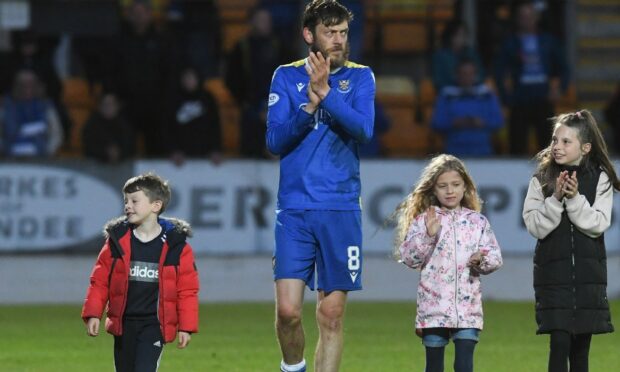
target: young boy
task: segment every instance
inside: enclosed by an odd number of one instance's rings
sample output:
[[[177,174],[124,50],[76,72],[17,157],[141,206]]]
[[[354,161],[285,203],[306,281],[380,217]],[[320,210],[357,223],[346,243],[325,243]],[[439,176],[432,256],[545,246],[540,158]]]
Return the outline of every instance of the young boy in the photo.
[[[186,348],[191,338],[191,334],[198,331],[198,299],[199,281],[191,246],[185,241],[191,234],[190,226],[185,221],[159,217],[164,211],[170,199],[171,191],[167,181],[152,173],[147,173],[129,179],[123,187],[125,216],[107,223],[105,227],[106,240],[91,274],[90,283],[81,315],[86,324],[87,335],[98,336],[101,316],[107,304],[106,330],[114,336],[114,359],[116,371],[157,371],[164,343],[173,342],[178,331],[178,348]]]

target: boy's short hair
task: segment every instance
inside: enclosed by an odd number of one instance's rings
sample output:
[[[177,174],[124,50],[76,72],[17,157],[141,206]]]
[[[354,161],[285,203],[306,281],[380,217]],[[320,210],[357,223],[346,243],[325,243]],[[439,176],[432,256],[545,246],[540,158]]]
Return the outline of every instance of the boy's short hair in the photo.
[[[152,172],[148,172],[128,179],[123,187],[123,193],[126,194],[133,193],[139,191],[143,191],[151,203],[158,200],[162,202],[162,206],[159,212],[160,215],[164,212],[171,198],[171,189],[167,180],[165,180],[158,175]]]
[[[316,26],[321,23],[326,27],[337,25],[346,20],[349,24],[353,19],[353,15],[346,7],[334,0],[313,0],[305,8],[302,18],[302,28],[308,28],[313,34],[316,30]]]

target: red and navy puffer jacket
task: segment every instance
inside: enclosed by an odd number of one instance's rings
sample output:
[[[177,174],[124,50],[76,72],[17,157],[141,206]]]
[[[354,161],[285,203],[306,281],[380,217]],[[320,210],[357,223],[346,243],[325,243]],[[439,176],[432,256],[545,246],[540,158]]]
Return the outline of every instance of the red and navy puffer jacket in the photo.
[[[166,233],[166,237],[159,262],[159,293],[158,318],[165,343],[174,341],[177,331],[196,333],[198,329],[198,302],[199,280],[191,246],[186,242],[186,238],[191,235],[191,228],[185,221],[160,217],[159,222]],[[123,317],[126,306],[130,267],[132,226],[122,217],[106,224],[105,229],[106,240],[91,274],[90,281],[81,315],[85,322],[91,317],[100,318],[107,306],[107,318],[105,324],[106,331],[119,337],[123,331]]]

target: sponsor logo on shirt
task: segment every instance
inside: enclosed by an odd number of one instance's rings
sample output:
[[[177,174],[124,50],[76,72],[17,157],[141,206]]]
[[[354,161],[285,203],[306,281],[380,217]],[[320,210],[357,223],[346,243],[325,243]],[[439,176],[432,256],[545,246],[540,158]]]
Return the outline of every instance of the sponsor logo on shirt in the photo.
[[[280,97],[279,96],[279,95],[275,93],[271,93],[269,96],[268,102],[268,106],[271,106],[278,102]]]
[[[158,263],[154,263],[137,261],[131,261],[130,265],[129,280],[135,281],[146,282],[158,282]]]

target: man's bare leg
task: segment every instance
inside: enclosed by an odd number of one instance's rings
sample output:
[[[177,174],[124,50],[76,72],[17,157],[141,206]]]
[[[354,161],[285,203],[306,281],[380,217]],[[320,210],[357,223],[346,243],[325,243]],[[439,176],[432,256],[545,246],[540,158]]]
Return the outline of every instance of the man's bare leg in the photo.
[[[276,331],[282,354],[284,363],[291,365],[299,364],[303,359],[305,340],[303,328],[301,321],[302,317],[302,309],[305,286],[305,284],[302,280],[294,279],[280,279],[275,281],[276,303]]]
[[[339,370],[343,348],[343,320],[345,311],[347,296],[347,292],[341,291],[334,291],[327,294],[321,290],[318,295],[318,300],[316,312],[317,322],[319,329],[319,340],[317,346],[315,357],[315,371],[320,372],[335,372]]]

